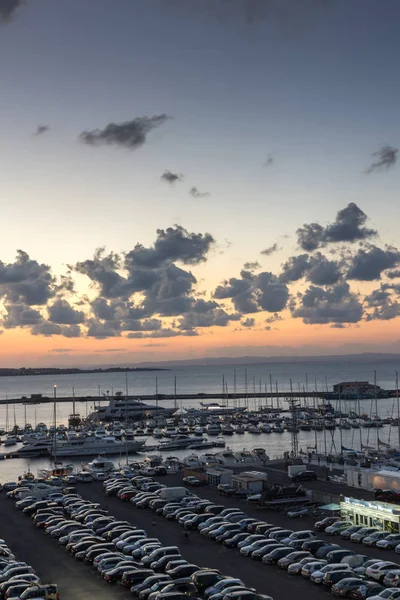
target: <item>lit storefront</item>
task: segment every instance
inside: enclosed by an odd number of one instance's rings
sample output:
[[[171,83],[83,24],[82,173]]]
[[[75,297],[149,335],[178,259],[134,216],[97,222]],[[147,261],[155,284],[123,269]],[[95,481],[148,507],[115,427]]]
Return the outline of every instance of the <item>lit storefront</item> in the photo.
[[[384,502],[374,501],[367,501],[348,497],[344,497],[340,504],[341,517],[346,520],[351,521],[356,525],[368,527],[377,527],[383,530],[395,532],[400,532],[400,506]]]

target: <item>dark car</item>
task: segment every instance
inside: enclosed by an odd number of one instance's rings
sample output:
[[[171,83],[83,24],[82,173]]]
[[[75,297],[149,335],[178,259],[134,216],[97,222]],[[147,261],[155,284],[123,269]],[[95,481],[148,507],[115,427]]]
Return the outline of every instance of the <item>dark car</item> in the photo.
[[[139,583],[141,583],[147,578],[155,574],[153,572],[151,569],[138,569],[126,571],[122,574],[121,579],[121,585],[126,587],[130,587]]]
[[[170,560],[177,560],[182,558],[182,556],[178,553],[174,555],[167,555],[163,556],[158,560],[151,564],[151,568],[156,572],[163,572],[166,566]]]
[[[164,574],[156,574],[148,577],[142,582],[132,585],[131,590],[131,594],[137,597],[145,590],[149,590],[151,594],[150,589],[154,584],[162,582],[166,585],[172,580],[168,575]]]
[[[388,490],[376,489],[374,495],[376,500],[379,500],[384,502],[393,503],[399,503],[400,501],[400,493],[390,489]]]
[[[337,544],[331,544],[327,543],[326,545],[322,546],[316,551],[314,553],[315,557],[318,558],[326,558],[326,555],[330,552],[334,550],[339,550],[343,548]]]
[[[357,600],[363,600],[372,596],[379,595],[385,588],[381,585],[370,581],[366,581],[361,584],[361,586],[348,592],[348,597]]]
[[[224,540],[223,543],[226,547],[230,547],[232,548],[237,547],[240,542],[245,540],[248,536],[248,532],[241,532],[234,535]]]
[[[315,554],[318,549],[322,547],[327,545],[327,542],[323,540],[317,540],[308,540],[304,542],[303,543],[301,547],[302,550],[305,550]]]
[[[363,584],[365,580],[364,580],[359,577],[346,577],[337,582],[332,585],[331,589],[331,593],[336,596],[347,597],[350,591],[357,589]]]
[[[198,594],[197,589],[195,585],[189,581],[183,581],[181,582],[172,582],[168,584],[162,589],[162,593],[176,592],[185,594],[189,596],[197,596]]]
[[[329,561],[327,562],[336,563],[340,563],[345,556],[350,556],[355,554],[354,552],[349,550],[343,549],[335,549],[337,550],[333,550],[327,554],[325,558]]]
[[[209,570],[205,569],[201,571],[198,571],[191,576],[191,581],[195,584],[198,591],[200,596],[206,588],[211,586],[222,579],[224,578],[219,571],[215,570]]]
[[[330,587],[334,584],[338,582],[342,579],[348,578],[349,574],[349,570],[347,569],[342,570],[344,571],[337,570],[328,572],[324,574],[322,581],[323,585]]]
[[[293,482],[309,481],[313,481],[317,480],[317,475],[314,471],[310,470],[306,470],[306,471],[301,472],[294,475],[291,478]]]
[[[342,518],[337,516],[338,517],[327,517],[321,520],[316,522],[314,525],[314,529],[318,531],[324,531],[327,527],[340,520]]]
[[[104,579],[109,583],[115,583],[120,580],[125,573],[137,573],[139,569],[136,569],[126,564],[122,566],[117,566],[109,570],[104,573]],[[148,574],[143,577],[146,578]]]
[[[278,560],[279,560],[284,557],[291,553],[293,550],[292,548],[284,547],[280,547],[270,551],[262,557],[262,562],[265,564],[277,564]]]
[[[164,572],[169,575],[173,580],[185,577],[190,577],[194,573],[201,570],[199,566],[192,564],[187,564],[178,566],[171,570]]]

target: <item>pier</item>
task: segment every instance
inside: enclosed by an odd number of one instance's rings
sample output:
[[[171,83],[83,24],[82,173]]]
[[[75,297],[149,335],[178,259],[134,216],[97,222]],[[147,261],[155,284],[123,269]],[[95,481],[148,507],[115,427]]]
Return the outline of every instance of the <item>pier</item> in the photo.
[[[255,391],[229,393],[225,392],[202,393],[156,394],[128,395],[115,396],[112,398],[117,398],[121,400],[130,400],[147,402],[194,400],[200,401],[209,400],[218,400],[233,401],[242,399],[246,400],[251,399],[312,399],[353,401],[358,399],[353,397],[339,396],[330,391],[303,391],[273,391],[253,392]],[[0,399],[0,405],[15,404],[32,405],[46,403],[53,403],[55,399],[54,396],[43,396],[35,394],[31,397],[25,397]],[[109,401],[110,397],[94,395],[94,396],[56,397],[57,403],[70,402],[86,402],[97,403]],[[385,390],[385,396],[379,395],[377,399],[395,397],[397,390]],[[374,398],[359,398],[362,400],[370,400]]]
[[[156,394],[132,395],[117,397],[121,400],[150,401],[156,402],[169,400],[172,401],[195,400],[201,401],[206,400],[229,400],[250,399],[287,398],[313,398],[326,399],[333,395],[331,392],[307,392],[303,391],[291,392],[284,391],[278,392],[271,392],[223,393],[222,392],[208,393]],[[32,405],[46,403],[54,403],[54,396],[41,396],[39,399],[36,394],[34,398],[27,397],[0,399],[0,405],[17,404]],[[57,403],[68,402],[87,402],[96,403],[109,401],[109,398],[104,396],[88,396],[62,397],[56,396]]]

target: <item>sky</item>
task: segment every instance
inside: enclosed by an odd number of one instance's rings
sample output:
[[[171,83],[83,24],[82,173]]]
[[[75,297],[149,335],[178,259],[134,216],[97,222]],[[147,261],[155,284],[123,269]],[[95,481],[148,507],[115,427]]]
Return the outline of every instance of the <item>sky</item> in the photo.
[[[400,252],[398,248],[399,118],[400,77],[398,73],[400,3],[394,0],[96,0],[0,0],[0,150],[2,161],[0,192],[2,227],[0,241],[0,361],[3,366],[105,364],[225,356],[286,356],[400,351]]]

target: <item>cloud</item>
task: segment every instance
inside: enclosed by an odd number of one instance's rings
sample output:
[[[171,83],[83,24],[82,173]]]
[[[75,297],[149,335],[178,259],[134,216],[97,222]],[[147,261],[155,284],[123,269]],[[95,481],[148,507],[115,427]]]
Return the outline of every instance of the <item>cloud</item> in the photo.
[[[277,313],[275,313],[269,317],[265,319],[265,322],[269,324],[274,323],[274,322],[282,320],[282,316],[281,316]]]
[[[297,230],[298,245],[305,251],[311,252],[332,243],[345,242],[351,243],[368,239],[377,235],[377,231],[366,227],[367,215],[354,203],[350,203],[348,206],[338,212],[334,222],[324,227],[317,223],[306,224]]]
[[[9,22],[13,17],[19,8],[25,4],[25,0],[0,0],[0,22]]]
[[[20,304],[8,303],[6,305],[6,312],[2,324],[5,329],[28,326],[37,324],[42,320],[42,316],[39,311],[21,303]]]
[[[109,321],[104,322],[94,318],[87,320],[88,331],[87,329],[87,337],[93,337],[99,339],[105,339],[111,337],[116,337],[120,336],[119,322]]]
[[[365,297],[365,302],[367,307],[375,309],[366,315],[366,321],[379,320],[390,320],[400,316],[400,305],[397,301],[393,299],[391,292],[392,290],[391,286],[384,284],[379,288],[373,291],[369,295]]]
[[[214,298],[219,299],[225,299],[230,298],[237,312],[243,314],[254,313],[262,310],[270,312],[279,312],[286,307],[289,297],[289,290],[285,283],[282,283],[276,276],[269,272],[263,272],[256,274],[242,269],[240,278],[232,278],[223,282],[214,292]]]
[[[81,328],[77,325],[68,325],[62,326],[52,322],[48,321],[43,321],[31,327],[31,335],[42,335],[46,337],[51,337],[54,335],[58,335],[69,338],[80,337],[81,335]]]
[[[130,121],[118,124],[114,123],[110,123],[102,130],[98,129],[82,132],[79,137],[81,141],[89,145],[99,146],[100,145],[110,145],[130,149],[136,149],[142,146],[146,142],[148,134],[153,130],[164,124],[170,117],[164,114],[150,117],[145,116],[136,118]]]
[[[262,267],[258,261],[254,261],[252,262],[246,262],[244,265],[244,269],[246,270],[253,271],[258,269]]]
[[[165,170],[163,174],[161,175],[160,179],[165,182],[171,184],[173,184],[184,179],[184,175],[176,173],[174,173],[168,170]]]
[[[35,136],[39,136],[44,134],[45,133],[50,130],[50,127],[46,125],[39,125],[37,128],[36,133],[35,131]]]
[[[78,311],[73,308],[66,299],[59,298],[50,306],[48,306],[48,315],[49,321],[60,324],[72,325],[73,324],[82,324],[85,320],[85,313],[82,311]]]
[[[202,198],[210,196],[210,193],[208,192],[200,192],[198,188],[195,186],[194,186],[190,188],[189,193],[192,197],[197,198]]]
[[[393,279],[400,278],[400,269],[394,269],[394,270],[386,272],[385,274],[389,279]]]
[[[330,287],[326,289],[315,286],[310,286],[304,293],[299,295],[299,302],[292,308],[292,316],[295,318],[302,318],[304,323],[309,324],[352,323],[356,323],[360,321],[363,315],[363,308],[357,295],[350,290],[350,286],[346,282],[342,282]]]
[[[273,165],[275,161],[274,157],[270,154],[264,164],[264,167],[269,167]]]
[[[388,247],[384,250],[374,245],[368,245],[366,249],[360,248],[355,256],[351,260],[347,274],[347,278],[351,280],[371,281],[380,279],[383,271],[400,265],[400,253],[396,248]]]
[[[377,160],[371,164],[369,168],[366,171],[367,174],[377,171],[388,170],[395,166],[397,161],[398,149],[393,147],[389,145],[385,145],[378,151],[372,154],[377,157]]]
[[[261,254],[264,255],[269,256],[281,250],[281,249],[276,242],[274,244],[261,251]]]
[[[55,280],[48,265],[40,264],[35,260],[31,260],[28,254],[22,250],[18,250],[15,262],[7,264],[0,261],[0,297],[4,297],[7,302],[16,303],[23,303],[30,306],[46,304],[49,299],[53,297],[55,292],[54,288]]]
[[[137,333],[129,333],[126,337],[133,339],[138,339],[161,338],[168,338],[180,336],[187,336],[191,337],[199,334],[194,330],[183,331],[167,328],[159,331],[155,331],[151,333],[135,332]]]
[[[73,349],[69,348],[55,348],[50,350],[50,352],[54,353],[58,353],[63,354],[68,353],[73,351]]]
[[[247,318],[242,321],[241,320],[241,325],[246,328],[250,328],[254,327],[255,323],[255,319],[253,318]]]

